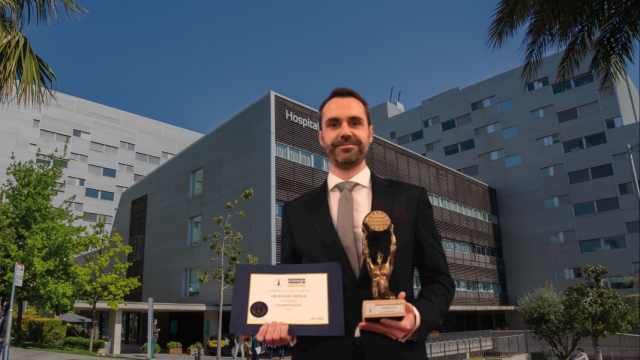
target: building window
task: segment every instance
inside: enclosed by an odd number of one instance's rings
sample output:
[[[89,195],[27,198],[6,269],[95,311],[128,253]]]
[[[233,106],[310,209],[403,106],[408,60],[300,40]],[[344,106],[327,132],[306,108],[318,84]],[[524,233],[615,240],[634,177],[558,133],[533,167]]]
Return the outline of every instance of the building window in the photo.
[[[28,149],[28,151],[36,153],[38,149],[38,148],[37,144],[30,143]]]
[[[573,80],[574,84],[575,87],[579,87],[592,82],[594,81],[594,76],[591,74],[585,74],[574,78]]]
[[[423,134],[422,130],[415,132],[410,134],[410,141],[412,142],[423,138]]]
[[[522,156],[521,154],[517,154],[517,155],[510,156],[506,158],[506,163],[507,167],[510,167],[523,164],[522,163]]]
[[[442,142],[439,140],[432,143],[426,144],[425,145],[425,151],[428,152],[438,149],[442,147]]]
[[[33,118],[32,127],[33,128],[38,128],[39,130],[40,124],[40,120],[34,119]]]
[[[441,197],[433,194],[428,194],[429,200],[432,205],[444,208],[466,215],[482,220],[492,222],[490,223],[499,224],[497,215],[487,213],[470,207]]]
[[[557,83],[552,85],[553,94],[556,94],[561,93],[565,91],[570,90],[573,88],[571,80],[567,80],[567,81],[561,83]]]
[[[444,122],[442,122],[441,125],[442,131],[446,131],[454,128],[457,126],[454,118],[451,120]]]
[[[283,204],[278,202],[276,202],[275,208],[275,212],[277,217],[282,217],[282,212]]]
[[[614,118],[605,120],[606,128],[609,129],[620,127],[623,125],[621,117],[618,117]]]
[[[74,129],[73,131],[73,135],[74,137],[78,137],[83,139],[90,140],[91,138],[90,133],[79,130]]]
[[[475,165],[473,166],[467,167],[460,170],[463,174],[470,176],[475,176],[479,174],[478,167],[479,166]]]
[[[43,159],[38,158],[37,160],[36,158],[36,163],[44,164],[46,165],[50,165],[51,163],[51,161]]]
[[[589,169],[585,169],[577,171],[569,172],[568,175],[569,180],[569,184],[574,184],[582,182],[585,182],[590,180]]]
[[[190,179],[190,197],[196,196],[202,193],[203,185],[203,168],[201,168],[191,172]]]
[[[620,209],[619,201],[617,197],[613,197],[611,198],[601,199],[595,201],[597,209],[598,212],[602,212],[607,211],[616,210]]]
[[[71,209],[75,211],[82,211],[83,209],[83,205],[82,203],[72,202],[70,208]]]
[[[499,122],[497,122],[489,125],[474,129],[475,135],[476,136],[494,132],[500,130],[501,126]]]
[[[515,137],[518,135],[518,131],[517,126],[512,126],[514,127],[505,128],[507,129],[502,130],[502,133],[503,139],[507,139]]]
[[[640,262],[634,262],[633,265],[634,270],[634,274],[638,274],[640,271]]]
[[[560,134],[555,134],[548,136],[537,139],[536,140],[536,148],[540,148],[552,145],[560,142],[559,135]]]
[[[74,177],[68,176],[67,183],[68,185],[81,186],[85,186],[85,179],[78,178]]]
[[[503,112],[509,110],[513,108],[513,103],[512,99],[510,99],[499,103],[498,106],[499,112]]]
[[[118,163],[118,170],[119,170],[127,172],[133,173],[134,169],[135,168],[131,165],[120,163]]]
[[[492,96],[492,97],[477,101],[473,103],[471,103],[471,111],[475,111],[489,106],[495,104],[496,104],[496,100],[495,96]]]
[[[591,214],[596,213],[595,203],[592,201],[589,202],[581,203],[573,205],[574,214],[575,216],[579,216]]]
[[[122,149],[135,151],[135,144],[130,143],[122,141],[120,141],[120,148]]]
[[[556,280],[564,280],[568,279],[581,278],[582,276],[581,268],[569,268],[571,269],[566,269],[556,270]]]
[[[138,174],[134,174],[134,183],[139,181],[145,178],[145,176],[143,175]]]
[[[276,143],[276,156],[309,166],[313,166],[315,168],[329,172],[330,164],[329,160],[320,156],[303,151],[280,143]]]
[[[390,133],[390,139],[395,139],[396,137],[396,133],[397,132],[393,131],[391,132]]]
[[[171,153],[165,152],[163,150],[162,154],[162,158],[166,159],[170,159],[176,155]]]
[[[475,140],[473,139],[471,139],[460,143],[460,150],[461,152],[473,149],[475,148]]]
[[[200,215],[189,219],[189,245],[195,245],[199,244],[202,238],[201,229],[201,217]]]
[[[99,176],[103,176],[115,178],[116,176],[116,170],[112,169],[105,168],[93,165],[88,165],[88,173],[93,174]]]
[[[160,164],[160,158],[158,157],[136,152],[135,158],[136,160],[152,164]]]
[[[527,91],[533,91],[549,85],[549,82],[548,77],[544,77],[533,82],[527,84]]]
[[[121,186],[117,185],[116,188],[116,193],[122,193],[128,189],[128,187]]]
[[[626,248],[628,247],[627,243],[626,236],[622,235],[622,236],[603,238],[603,243],[605,251],[606,250],[612,250]]]
[[[575,235],[575,231],[565,231],[561,232],[555,233],[550,234],[550,239],[552,244],[558,243],[562,243],[568,241],[575,241],[576,239]]]
[[[638,221],[634,221],[632,222],[627,222],[625,223],[627,234],[635,233],[639,233],[640,231],[640,222]]]
[[[184,289],[184,297],[199,297],[199,283],[197,278],[199,271],[199,267],[194,267],[196,268],[192,268],[184,270],[184,279],[183,283],[185,284]]]
[[[422,122],[423,128],[425,128],[433,126],[433,120],[431,119],[427,119],[429,120],[423,120]]]
[[[85,212],[83,216],[83,221],[90,222],[96,222],[100,220],[102,220],[107,224],[112,224],[113,222],[113,216],[106,215],[102,215],[98,214]]]
[[[80,154],[74,153],[70,153],[70,160],[73,160],[83,162],[87,162],[88,160],[88,156]]]
[[[548,177],[557,175],[565,173],[564,168],[564,164],[557,164],[559,165],[548,166],[550,167],[541,168],[541,177]]]
[[[101,152],[104,153],[117,155],[118,151],[118,148],[116,147],[111,146],[91,141],[90,145],[90,149],[97,152]]]
[[[561,206],[568,205],[569,203],[569,195],[560,195],[562,196],[558,196],[550,198],[545,199],[545,208],[553,208]]]
[[[575,119],[579,118],[577,108],[570,108],[572,109],[565,110],[557,113],[558,122],[561,123],[567,122]]]
[[[504,148],[499,150],[494,151],[484,154],[478,155],[478,162],[479,164],[506,157],[505,156]]]
[[[87,188],[85,192],[85,196],[88,197],[105,200],[112,201],[114,200],[114,193],[112,192],[108,192],[100,190]]]
[[[444,154],[445,156],[449,156],[455,154],[459,152],[459,146],[458,144],[454,144],[449,146],[444,147]]]
[[[634,288],[633,279],[631,276],[619,276],[617,277],[610,277],[609,279],[611,284],[611,288],[614,289],[619,289]]]
[[[591,179],[594,180],[600,178],[608,177],[614,175],[613,170],[612,164],[607,164],[599,166],[590,168],[591,175]]]
[[[581,241],[580,243],[580,247],[581,253],[593,252],[602,251],[602,246],[601,241],[602,240],[598,239],[597,240],[593,240]]]
[[[63,134],[47,131],[41,129],[40,132],[40,138],[47,140],[50,140],[64,143],[68,141],[69,137],[69,136]]]
[[[600,133],[592,135],[586,137],[568,141],[563,143],[564,152],[567,153],[583,149],[586,147],[591,147],[607,143],[606,134],[604,133]]]

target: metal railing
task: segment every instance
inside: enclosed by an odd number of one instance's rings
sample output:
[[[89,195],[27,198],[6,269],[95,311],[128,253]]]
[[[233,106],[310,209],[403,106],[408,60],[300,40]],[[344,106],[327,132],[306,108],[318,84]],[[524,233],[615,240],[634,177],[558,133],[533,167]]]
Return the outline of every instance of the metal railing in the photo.
[[[474,332],[443,334],[438,338],[430,336],[426,344],[426,349],[428,358],[434,358],[438,360],[460,360],[478,357],[500,357],[518,353],[524,353],[528,352],[527,344],[525,335],[518,335],[502,337],[491,337],[491,331],[478,331]],[[475,337],[464,338],[464,336],[480,335]],[[448,335],[449,339],[444,336]],[[454,337],[458,338],[450,339]]]
[[[603,360],[635,360],[640,359],[640,348],[636,347],[628,347],[624,348],[601,348],[602,356]],[[543,351],[544,356],[546,360],[559,360],[555,355],[550,348]],[[593,347],[582,347],[582,348],[590,359],[595,359],[595,351]],[[574,351],[569,359],[572,359],[579,355],[577,351]]]

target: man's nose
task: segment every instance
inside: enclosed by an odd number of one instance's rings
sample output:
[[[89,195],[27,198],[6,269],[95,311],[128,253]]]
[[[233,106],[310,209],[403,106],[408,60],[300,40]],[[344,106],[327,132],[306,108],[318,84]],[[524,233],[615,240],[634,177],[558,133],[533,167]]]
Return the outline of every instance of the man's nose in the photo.
[[[348,124],[348,122],[343,122],[340,128],[340,133],[338,134],[342,137],[343,136],[351,136],[353,135],[353,131],[351,127]]]

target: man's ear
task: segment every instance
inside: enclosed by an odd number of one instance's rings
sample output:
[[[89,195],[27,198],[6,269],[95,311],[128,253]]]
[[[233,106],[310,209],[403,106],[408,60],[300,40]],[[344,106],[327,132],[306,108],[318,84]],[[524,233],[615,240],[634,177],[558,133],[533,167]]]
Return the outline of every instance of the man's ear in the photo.
[[[320,145],[324,148],[325,147],[324,144],[323,135],[322,130],[319,130],[318,133],[318,137]]]
[[[374,130],[373,125],[371,125],[369,126],[370,138],[370,143],[374,142],[373,141],[374,135]]]

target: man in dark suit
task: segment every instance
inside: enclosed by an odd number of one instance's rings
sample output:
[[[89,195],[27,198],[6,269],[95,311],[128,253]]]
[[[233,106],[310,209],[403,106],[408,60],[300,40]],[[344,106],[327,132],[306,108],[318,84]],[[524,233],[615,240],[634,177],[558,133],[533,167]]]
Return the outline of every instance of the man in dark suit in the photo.
[[[425,341],[429,333],[441,324],[453,298],[455,288],[435,225],[431,206],[425,189],[408,184],[381,178],[372,174],[366,164],[365,157],[373,137],[369,106],[365,100],[353,90],[342,88],[333,91],[320,107],[320,122],[319,141],[327,151],[331,164],[328,179],[322,186],[284,205],[282,235],[283,263],[310,263],[337,262],[342,265],[345,319],[345,337],[293,337],[288,334],[288,325],[275,322],[263,325],[256,337],[276,346],[293,342],[293,359],[323,359],[330,355],[332,359],[427,359]],[[400,320],[383,319],[380,323],[362,322],[362,301],[372,299],[372,285],[362,253],[362,220],[371,210],[381,210],[388,214],[392,221],[397,243],[394,266],[390,281],[390,290],[405,302],[406,316]],[[419,296],[414,299],[413,286],[414,267],[418,269],[422,286]]]

